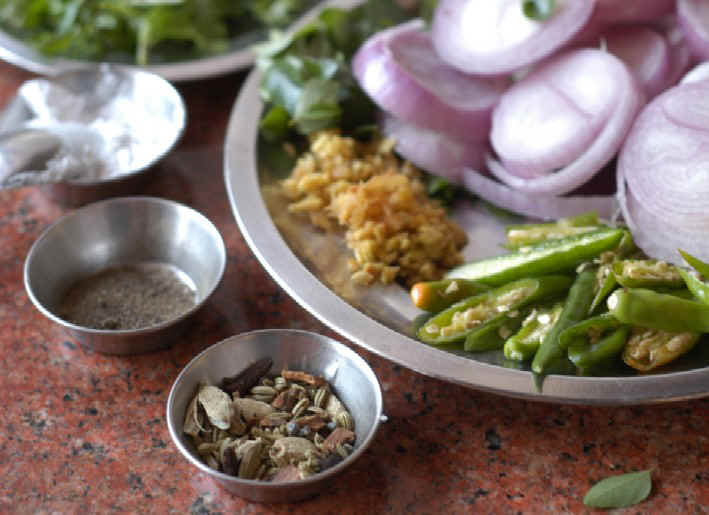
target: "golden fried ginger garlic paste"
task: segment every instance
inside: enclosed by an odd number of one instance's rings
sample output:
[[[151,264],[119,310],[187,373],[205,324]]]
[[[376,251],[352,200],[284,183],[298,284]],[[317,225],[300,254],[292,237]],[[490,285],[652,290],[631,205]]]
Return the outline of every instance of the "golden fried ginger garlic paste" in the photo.
[[[401,161],[393,152],[394,141],[387,139],[377,139],[365,144],[331,131],[324,131],[312,135],[310,150],[299,158],[289,178],[283,181],[283,189],[290,201],[289,212],[307,214],[312,224],[330,232],[344,226],[347,244],[354,254],[349,263],[353,281],[359,284],[370,284],[376,281],[387,283],[400,279],[409,286],[416,282],[438,279],[449,269],[463,262],[460,251],[467,242],[467,236],[461,228],[447,217],[446,211],[436,202],[427,196],[420,172],[408,162]]]

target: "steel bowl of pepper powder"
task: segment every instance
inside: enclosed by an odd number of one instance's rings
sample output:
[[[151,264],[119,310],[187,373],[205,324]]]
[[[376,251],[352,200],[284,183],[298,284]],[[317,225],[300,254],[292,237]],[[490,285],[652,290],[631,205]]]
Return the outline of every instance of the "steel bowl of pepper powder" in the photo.
[[[156,350],[175,342],[194,312],[201,307],[222,280],[226,262],[226,250],[218,230],[207,218],[189,207],[164,199],[148,197],[121,197],[91,204],[65,216],[44,232],[31,248],[25,261],[24,280],[27,294],[40,312],[64,328],[82,344],[106,354],[132,354]]]
[[[346,468],[353,464],[371,443],[382,419],[382,397],[379,382],[368,364],[351,349],[325,336],[299,330],[271,329],[250,332],[234,336],[207,348],[184,368],[173,385],[167,403],[168,428],[175,445],[190,463],[217,481],[230,492],[256,502],[292,502],[312,496],[320,492]]]

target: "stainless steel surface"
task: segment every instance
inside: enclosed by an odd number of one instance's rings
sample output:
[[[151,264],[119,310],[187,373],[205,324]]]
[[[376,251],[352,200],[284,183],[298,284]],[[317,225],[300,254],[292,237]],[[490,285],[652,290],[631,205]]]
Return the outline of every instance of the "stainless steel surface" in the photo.
[[[0,184],[14,175],[24,172],[32,172],[45,167],[47,161],[60,149],[61,141],[59,137],[44,129],[17,129],[0,135]]]
[[[177,377],[170,392],[167,404],[167,419],[169,431],[173,441],[185,458],[196,467],[217,481],[230,492],[250,500],[260,502],[292,502],[315,495],[362,454],[373,440],[382,417],[382,396],[378,380],[368,364],[348,347],[325,336],[305,331],[281,329],[255,331],[233,336],[208,348],[192,360]],[[200,383],[218,384],[224,377],[231,376],[262,357],[271,357],[273,361],[272,373],[286,367],[296,370],[302,370],[323,376],[352,414],[355,424],[356,442],[354,451],[348,458],[331,468],[305,480],[277,483],[241,479],[216,471],[208,466],[200,459],[193,446],[182,430],[186,409]]]
[[[157,74],[170,81],[177,82],[209,78],[248,68],[254,63],[254,55],[250,47],[257,42],[249,39],[241,40],[236,39],[231,50],[223,54],[185,61],[153,64],[141,68]],[[4,31],[0,30],[0,58],[14,65],[32,72],[44,75],[54,75],[86,66],[86,61],[58,58],[52,58],[44,56],[31,47]],[[309,10],[290,27],[287,32],[296,31],[316,15],[324,5],[351,5],[358,0],[330,0]]]
[[[220,234],[209,220],[193,209],[169,200],[147,197],[123,197],[90,204],[62,218],[44,232],[31,248],[24,264],[24,284],[29,297],[40,312],[65,328],[82,343],[100,352],[111,354],[130,354],[155,350],[170,345],[194,312],[198,310],[219,284],[224,272],[226,261],[226,250]],[[74,325],[57,317],[56,309],[66,291],[78,281],[112,266],[130,265],[142,263],[161,263],[174,266],[190,278],[197,290],[197,306],[171,321],[140,330],[97,330]]]
[[[56,153],[42,163],[36,160],[31,164],[45,164],[43,168],[16,173],[3,181],[6,186],[48,183],[59,183],[44,188],[64,204],[76,205],[131,191],[137,192],[142,173],[147,171],[173,148],[183,133],[186,121],[186,111],[182,97],[172,85],[157,75],[132,68],[100,65],[63,73],[50,79],[40,78],[26,81],[0,116],[0,134],[26,129],[47,131],[57,136],[61,143]],[[25,138],[14,142],[15,154],[28,152],[18,144],[24,142],[33,149],[36,142]]]
[[[412,307],[405,289],[395,286],[364,289],[352,286],[346,279],[347,274],[343,238],[326,236],[313,230],[285,212],[283,200],[274,194],[273,178],[259,169],[256,149],[258,122],[263,106],[258,93],[261,73],[254,71],[247,80],[233,109],[225,142],[225,182],[234,215],[243,235],[260,262],[286,291],[312,314],[350,340],[382,356],[426,375],[499,394],[542,401],[582,404],[622,405],[665,402],[709,395],[709,360],[703,348],[669,372],[642,376],[598,377],[548,376],[544,382],[542,392],[537,391],[530,371],[509,368],[500,352],[473,354],[447,351],[422,344],[411,337],[411,321],[419,312]],[[478,203],[458,210],[455,216],[469,232],[470,240],[466,253],[468,260],[499,253],[498,243],[503,240],[505,220],[497,219]]]

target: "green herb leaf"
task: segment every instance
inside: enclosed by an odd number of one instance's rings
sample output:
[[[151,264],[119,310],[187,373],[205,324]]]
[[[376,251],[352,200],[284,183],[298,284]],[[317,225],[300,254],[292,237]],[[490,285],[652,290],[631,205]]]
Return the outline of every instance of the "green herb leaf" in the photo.
[[[613,476],[604,479],[595,484],[586,494],[583,501],[585,505],[594,508],[623,508],[631,506],[640,502],[647,498],[651,491],[651,481],[650,470],[643,471]]]
[[[525,15],[529,18],[536,21],[543,21],[549,18],[553,14],[555,7],[555,0],[522,0],[522,9]]]

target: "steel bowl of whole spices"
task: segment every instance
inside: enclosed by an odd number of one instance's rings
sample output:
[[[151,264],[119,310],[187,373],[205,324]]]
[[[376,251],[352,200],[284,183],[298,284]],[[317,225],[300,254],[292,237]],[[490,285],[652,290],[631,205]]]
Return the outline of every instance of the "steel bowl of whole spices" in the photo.
[[[206,217],[191,208],[169,200],[150,197],[120,197],[91,204],[63,217],[43,233],[30,249],[24,266],[24,284],[29,297],[40,312],[64,328],[81,343],[103,353],[114,354],[130,354],[157,350],[173,343],[191,317],[214,291],[223,277],[226,261],[226,250],[219,231]]]
[[[325,490],[328,484],[360,457],[371,443],[382,418],[382,396],[379,382],[368,364],[348,347],[325,336],[300,330],[270,329],[236,335],[209,347],[191,361],[177,377],[169,395],[167,406],[168,428],[174,443],[185,458],[200,471],[208,475],[233,494],[258,502],[289,502],[304,499]]]

